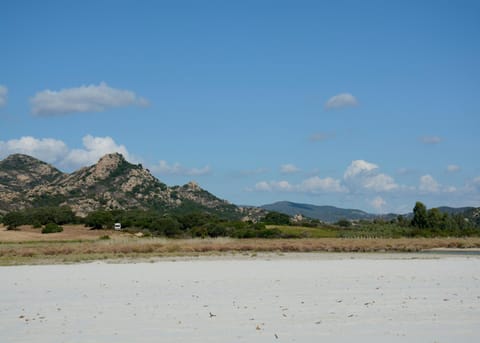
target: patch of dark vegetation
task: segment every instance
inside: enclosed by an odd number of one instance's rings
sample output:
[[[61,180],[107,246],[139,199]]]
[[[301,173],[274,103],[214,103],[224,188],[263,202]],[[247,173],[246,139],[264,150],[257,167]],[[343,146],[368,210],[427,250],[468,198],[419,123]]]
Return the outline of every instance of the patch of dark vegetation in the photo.
[[[42,234],[46,234],[62,232],[63,230],[63,228],[55,223],[49,223],[45,225],[45,227],[41,230]]]

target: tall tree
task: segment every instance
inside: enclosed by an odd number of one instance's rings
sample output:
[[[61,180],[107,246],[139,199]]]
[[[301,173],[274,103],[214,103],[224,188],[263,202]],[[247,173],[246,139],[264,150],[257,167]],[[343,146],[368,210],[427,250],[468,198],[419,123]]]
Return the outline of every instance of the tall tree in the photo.
[[[427,210],[425,205],[421,202],[417,201],[413,210],[413,214],[414,214],[412,221],[412,226],[419,228],[426,228],[428,224],[427,217]]]

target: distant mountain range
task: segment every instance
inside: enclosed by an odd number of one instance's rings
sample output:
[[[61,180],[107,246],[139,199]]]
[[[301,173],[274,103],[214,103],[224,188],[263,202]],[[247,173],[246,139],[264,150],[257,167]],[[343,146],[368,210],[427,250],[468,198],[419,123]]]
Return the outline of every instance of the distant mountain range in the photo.
[[[320,220],[329,223],[333,223],[342,219],[353,220],[372,220],[376,218],[381,218],[385,220],[389,220],[397,217],[399,215],[392,213],[379,215],[368,213],[364,211],[356,209],[345,209],[332,206],[320,206],[309,204],[297,203],[285,201],[282,201],[260,206],[267,211],[274,211],[286,214],[292,216],[299,214],[311,218]],[[454,214],[462,214],[467,218],[478,218],[474,215],[480,215],[480,210],[473,207],[462,207],[460,208],[444,207],[437,208],[443,213]],[[402,215],[408,218],[412,216],[412,213],[402,214]]]
[[[260,206],[267,211],[274,211],[286,214],[292,216],[299,214],[310,218],[317,219],[326,222],[335,222],[342,219],[355,220],[368,220],[373,219],[377,216],[357,209],[345,209],[332,206],[320,206],[309,204],[297,203],[285,201],[282,201]]]

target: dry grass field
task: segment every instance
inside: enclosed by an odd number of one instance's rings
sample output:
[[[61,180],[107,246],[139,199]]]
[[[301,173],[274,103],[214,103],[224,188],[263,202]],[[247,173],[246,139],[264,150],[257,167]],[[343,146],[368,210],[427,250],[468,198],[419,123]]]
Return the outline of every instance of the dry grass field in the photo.
[[[416,252],[429,249],[440,248],[480,248],[480,238],[476,237],[468,238],[410,238],[388,239],[355,239],[333,238],[277,239],[235,239],[231,238],[201,239],[168,239],[156,237],[138,237],[132,234],[107,230],[91,230],[79,225],[67,225],[62,233],[41,234],[39,229],[28,227],[22,227],[13,231],[7,231],[4,227],[0,227],[0,265],[59,263],[65,263],[107,259],[136,258],[146,258],[168,256],[190,256],[231,253],[284,252]]]
[[[63,232],[47,234],[42,234],[41,229],[26,225],[22,226],[15,230],[7,230],[4,226],[0,224],[0,243],[11,242],[59,241],[84,240],[95,240],[105,235],[109,235],[111,237],[121,237],[129,234],[111,230],[91,230],[81,225],[63,225]]]

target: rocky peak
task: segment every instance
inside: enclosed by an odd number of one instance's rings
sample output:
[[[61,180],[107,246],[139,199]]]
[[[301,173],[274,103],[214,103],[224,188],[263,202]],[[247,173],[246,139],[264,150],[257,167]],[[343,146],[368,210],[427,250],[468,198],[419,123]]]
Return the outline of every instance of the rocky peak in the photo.
[[[33,157],[22,154],[14,154],[9,156],[0,162],[0,183],[7,185],[12,189],[20,189],[48,183],[64,175],[64,174],[52,166]]]
[[[186,188],[192,191],[197,191],[201,190],[201,189],[197,182],[193,181],[191,181],[185,185],[185,189]]]
[[[105,155],[101,157],[97,164],[93,165],[93,175],[98,179],[104,179],[108,177],[111,173],[126,163],[129,164],[121,154],[117,153],[111,153]]]

